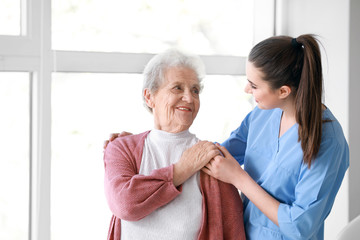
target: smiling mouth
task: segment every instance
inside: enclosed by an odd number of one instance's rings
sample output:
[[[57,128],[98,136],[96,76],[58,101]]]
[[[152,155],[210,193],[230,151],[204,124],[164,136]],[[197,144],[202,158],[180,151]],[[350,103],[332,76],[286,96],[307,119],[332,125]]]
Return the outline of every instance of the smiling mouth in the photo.
[[[182,107],[177,107],[178,110],[186,111],[191,112],[192,110],[190,108]]]

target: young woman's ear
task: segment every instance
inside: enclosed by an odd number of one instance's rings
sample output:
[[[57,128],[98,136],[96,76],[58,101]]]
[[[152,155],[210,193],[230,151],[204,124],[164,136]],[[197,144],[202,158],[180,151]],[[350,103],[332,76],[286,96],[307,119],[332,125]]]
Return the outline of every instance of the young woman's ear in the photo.
[[[154,106],[153,96],[151,92],[148,88],[145,88],[143,93],[144,97],[146,103],[149,108],[154,108],[155,104]]]
[[[289,96],[291,93],[292,92],[291,87],[290,87],[286,85],[285,85],[281,87],[280,86],[279,92],[279,96],[282,100],[283,99]]]

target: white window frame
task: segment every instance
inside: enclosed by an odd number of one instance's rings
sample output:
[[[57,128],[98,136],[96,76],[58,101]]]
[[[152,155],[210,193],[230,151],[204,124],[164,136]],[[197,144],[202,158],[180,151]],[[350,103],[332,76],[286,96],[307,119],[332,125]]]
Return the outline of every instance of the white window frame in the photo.
[[[124,73],[141,73],[144,66],[153,55],[149,54],[129,53],[84,52],[66,51],[55,51],[51,49],[51,0],[22,0],[26,25],[21,36],[0,36],[0,71],[20,71],[30,72],[32,77],[32,87],[31,114],[30,173],[30,197],[30,216],[29,239],[46,240],[51,239],[50,226],[50,197],[51,163],[51,72]],[[254,43],[273,35],[275,23],[275,0],[255,0],[254,35]],[[245,75],[245,67],[246,57],[222,56],[201,56],[204,61],[208,74],[227,75]]]

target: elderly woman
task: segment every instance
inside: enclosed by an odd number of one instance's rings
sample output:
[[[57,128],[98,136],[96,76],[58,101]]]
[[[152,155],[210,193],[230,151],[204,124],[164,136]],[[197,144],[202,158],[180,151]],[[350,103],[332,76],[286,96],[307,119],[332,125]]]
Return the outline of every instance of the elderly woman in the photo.
[[[231,185],[219,181],[200,171],[208,162],[220,153],[217,147],[211,142],[201,141],[193,134],[188,131],[199,111],[200,103],[199,95],[204,68],[200,58],[184,54],[175,50],[170,50],[151,59],[144,71],[143,97],[147,108],[152,112],[154,119],[154,128],[150,131],[135,135],[118,138],[108,144],[104,153],[105,177],[105,193],[110,208],[113,214],[107,239],[182,239],[245,239],[243,223],[242,202],[236,188]]]

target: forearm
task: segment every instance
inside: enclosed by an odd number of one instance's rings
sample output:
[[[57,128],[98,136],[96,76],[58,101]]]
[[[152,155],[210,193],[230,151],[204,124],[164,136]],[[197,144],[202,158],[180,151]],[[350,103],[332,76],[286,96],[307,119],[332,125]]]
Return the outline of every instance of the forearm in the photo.
[[[182,162],[178,161],[180,162],[175,163],[173,169],[173,183],[176,188],[182,184],[194,174],[195,174],[196,171]]]
[[[156,170],[147,176],[141,175],[126,176],[122,175],[114,176],[105,176],[105,191],[109,206],[114,215],[122,219],[132,221],[136,221],[141,219],[148,215],[158,208],[165,205],[170,202],[180,194],[180,191],[173,185],[171,172],[172,166]]]
[[[233,182],[233,185],[241,191],[258,209],[274,223],[279,226],[278,219],[278,210],[280,203],[263,189],[263,188],[254,181],[247,172],[241,169],[237,175],[236,173],[236,177]]]
[[[139,170],[141,163],[144,138],[147,136],[147,132],[142,134],[114,141],[109,144],[104,152],[104,165],[105,169],[104,184],[106,198],[110,209],[115,216],[121,219],[132,221],[136,221],[145,217],[160,207],[165,205],[170,202],[181,193],[181,188],[177,189],[173,183],[173,165],[153,170],[150,174],[144,175],[139,174]]]

